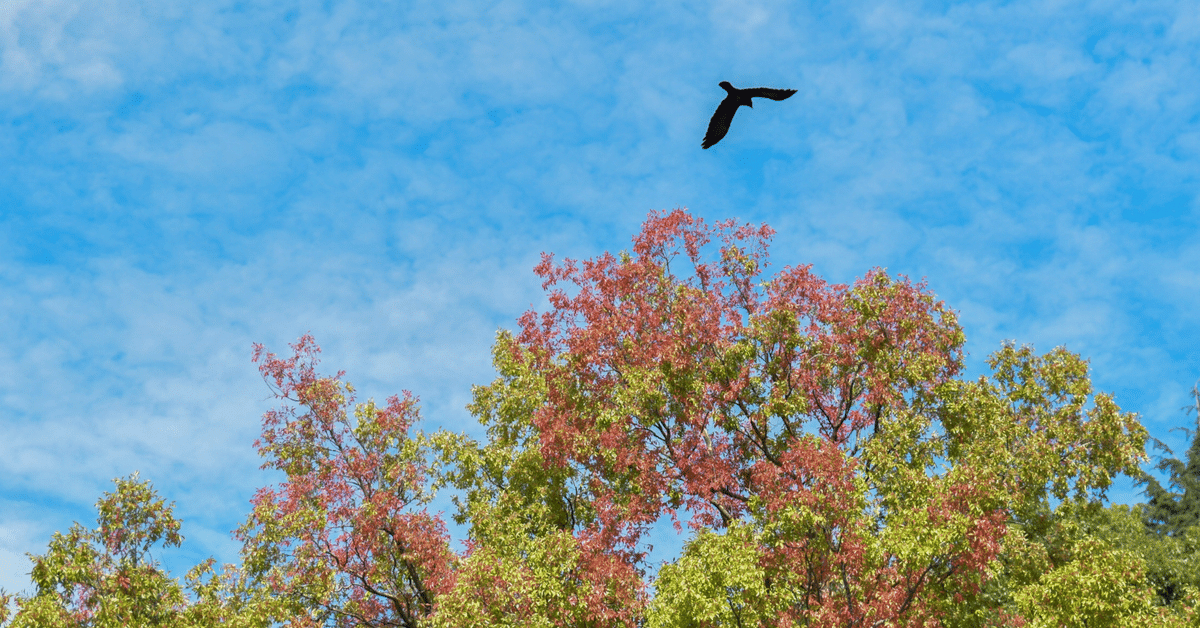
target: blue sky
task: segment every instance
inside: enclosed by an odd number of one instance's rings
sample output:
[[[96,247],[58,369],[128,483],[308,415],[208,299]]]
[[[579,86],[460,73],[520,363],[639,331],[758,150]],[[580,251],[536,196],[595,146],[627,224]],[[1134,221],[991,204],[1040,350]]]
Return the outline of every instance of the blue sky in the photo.
[[[489,353],[495,332],[545,300],[533,268],[543,251],[580,259],[625,248],[649,211],[685,207],[698,216],[772,225],[774,267],[807,263],[833,282],[851,282],[876,265],[920,280],[961,314],[972,377],[1005,338],[1043,351],[1062,344],[1090,359],[1095,385],[1141,416],[1153,435],[1181,447],[1188,393],[1200,374],[1200,15],[1192,2],[983,3],[718,1],[710,2],[304,2],[6,0],[0,4],[0,448],[0,588],[27,588],[27,552],[42,553],[52,532],[95,520],[92,505],[115,477],[137,470],[178,506],[186,546],[162,556],[176,574],[209,555],[237,560],[229,531],[243,519],[254,489],[270,481],[251,445],[273,400],[250,360],[253,341],[280,352],[307,330],[321,343],[326,371],[344,369],[365,400],[411,390],[421,397],[427,429],[471,430],[469,387],[493,379]],[[790,100],[740,111],[729,135],[712,150],[699,149],[709,117],[723,96],[720,82],[799,89]],[[1111,493],[1115,502],[1139,501],[1126,482]],[[678,544],[665,536],[657,542],[666,558]]]

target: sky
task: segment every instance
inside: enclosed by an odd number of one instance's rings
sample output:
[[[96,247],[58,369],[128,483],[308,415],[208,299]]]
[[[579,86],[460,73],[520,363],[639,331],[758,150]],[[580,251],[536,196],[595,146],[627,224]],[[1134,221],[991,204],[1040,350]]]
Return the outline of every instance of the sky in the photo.
[[[481,433],[467,410],[471,387],[494,379],[489,353],[497,331],[548,302],[532,269],[544,251],[580,260],[627,248],[649,212],[683,207],[710,222],[729,218],[773,227],[772,266],[807,264],[830,282],[850,283],[876,266],[926,283],[959,317],[967,338],[967,377],[986,373],[985,358],[1007,339],[1045,352],[1062,345],[1090,360],[1093,382],[1179,452],[1187,439],[1170,428],[1194,423],[1183,410],[1200,372],[1200,17],[1189,1],[1096,2],[724,1],[454,1],[3,0],[0,8],[0,588],[28,591],[29,553],[43,553],[53,532],[96,522],[93,505],[114,479],[137,471],[174,505],[187,541],[158,555],[177,577],[207,556],[236,563],[238,546],[229,532],[245,519],[254,490],[275,481],[251,446],[274,399],[251,360],[253,342],[281,354],[306,331],[321,345],[324,372],[344,370],[364,401],[410,390],[420,398],[425,428]],[[725,82],[799,90],[791,99],[740,110],[727,137],[708,151],[699,147]],[[1109,492],[1117,504],[1143,499],[1127,480]],[[654,557],[669,559],[683,540],[662,533]]]

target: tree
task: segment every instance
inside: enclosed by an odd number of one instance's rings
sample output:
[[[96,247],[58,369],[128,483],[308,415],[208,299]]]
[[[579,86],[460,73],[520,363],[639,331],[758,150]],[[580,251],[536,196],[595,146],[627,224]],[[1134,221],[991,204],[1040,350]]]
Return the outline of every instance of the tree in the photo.
[[[1156,478],[1146,473],[1139,474],[1139,484],[1145,485],[1148,502],[1144,511],[1147,526],[1157,533],[1172,536],[1179,536],[1200,523],[1200,389],[1197,384],[1192,391],[1195,401],[1195,406],[1185,408],[1195,411],[1197,430],[1179,427],[1191,440],[1191,445],[1185,453],[1185,460],[1158,456],[1157,470],[1169,472],[1169,484],[1176,491],[1170,491],[1163,487]],[[1166,444],[1153,438],[1155,447],[1169,455],[1175,454]]]
[[[576,469],[547,463],[538,444],[539,434],[529,419],[535,409],[546,403],[545,390],[530,361],[510,351],[512,335],[502,331],[492,354],[501,377],[490,386],[474,386],[474,401],[468,408],[487,428],[489,442],[482,447],[464,435],[440,431],[430,439],[441,454],[442,470],[439,484],[452,483],[467,494],[453,498],[458,506],[455,522],[470,525],[467,553],[458,566],[456,587],[439,601],[435,626],[573,626],[582,627],[638,624],[646,601],[644,575],[614,554],[596,546],[583,532],[598,516]]]
[[[474,410],[488,427],[491,443],[479,447],[464,437],[442,439],[444,459],[463,467],[448,477],[467,492],[460,516],[500,510],[538,530],[570,533],[589,565],[557,573],[585,588],[586,619],[599,625],[722,625],[934,625],[985,584],[1015,524],[1055,497],[1100,498],[1116,473],[1135,471],[1146,431],[1105,394],[1092,395],[1085,362],[1062,348],[1038,357],[1027,348],[1004,347],[990,359],[994,377],[960,382],[963,335],[952,313],[920,286],[873,270],[852,286],[827,285],[806,267],[787,268],[766,282],[760,279],[771,229],[721,223],[711,229],[682,210],[650,216],[630,253],[556,265],[548,254],[536,270],[550,291],[551,311],[523,315],[519,335],[499,334],[495,355],[500,378],[476,392]],[[697,535],[678,564],[664,568],[653,605],[643,596],[641,536],[661,515],[675,516],[687,508]],[[729,552],[739,572],[713,575],[714,548]],[[723,241],[716,262],[703,262],[702,251],[715,236]],[[703,622],[671,610],[704,607]],[[672,273],[680,257],[691,263],[689,277]],[[525,554],[526,568],[537,571],[534,554]],[[998,618],[1010,611],[978,608]]]
[[[0,591],[0,625],[9,628],[84,628],[139,628],[157,626],[176,628],[267,628],[287,617],[288,611],[237,567],[226,564],[218,573],[211,558],[188,571],[186,589],[162,570],[149,551],[153,546],[180,547],[182,522],[173,515],[174,504],[167,504],[148,481],[139,481],[137,471],[129,477],[115,479],[116,491],[104,494],[96,505],[99,512],[97,529],[87,530],[76,522],[66,534],[54,533],[46,554],[30,557],[34,565],[30,575],[37,590],[33,596],[10,596]]]
[[[1142,524],[1142,534],[1127,533],[1123,538],[1126,545],[1136,548],[1147,562],[1147,574],[1156,591],[1158,604],[1178,609],[1190,592],[1200,588],[1200,561],[1196,558],[1200,549],[1200,470],[1200,429],[1195,431],[1180,426],[1192,441],[1184,460],[1159,455],[1156,470],[1168,472],[1170,490],[1164,488],[1156,478],[1144,472],[1138,474],[1136,483],[1146,486],[1147,503],[1138,507],[1135,512]],[[1192,391],[1196,404],[1186,408],[1196,412],[1197,427],[1200,427],[1200,391],[1195,386]],[[1169,455],[1174,453],[1164,442],[1152,438],[1155,447]]]
[[[1053,510],[1046,506],[1015,527],[994,567],[995,575],[985,588],[988,602],[977,607],[1016,609],[1029,626],[1072,627],[1197,626],[1196,588],[1179,585],[1177,603],[1169,606],[1156,592],[1165,576],[1178,582],[1190,575],[1181,540],[1160,537],[1145,530],[1139,507],[1116,505],[1105,507],[1096,501],[1068,499]],[[976,619],[987,612],[958,615],[946,625],[967,626],[980,625]]]
[[[923,286],[875,269],[852,285],[829,285],[804,265],[763,278],[772,230],[723,222],[711,227],[679,210],[650,215],[630,252],[558,264],[547,254],[536,269],[550,293],[550,311],[523,315],[518,333],[500,332],[492,352],[498,378],[474,389],[470,410],[488,431],[485,443],[451,432],[420,433],[417,399],[406,391],[383,406],[355,402],[353,385],[316,372],[318,347],[306,334],[284,360],[256,345],[254,360],[284,406],[265,415],[258,451],[285,480],[258,492],[242,528],[243,566],[216,572],[210,560],[189,573],[193,602],[153,579],[139,589],[163,593],[135,612],[176,619],[183,626],[333,626],[474,627],[950,626],[1091,625],[1194,621],[1152,609],[1143,559],[1075,511],[1049,509],[1052,500],[1093,508],[1117,473],[1134,473],[1144,456],[1145,429],[1106,394],[1093,394],[1085,361],[1061,347],[1042,355],[1007,343],[989,358],[990,375],[961,380],[963,334],[954,315]],[[682,509],[693,534],[681,558],[647,582],[645,533],[660,517],[671,516],[679,530]],[[441,516],[426,511],[436,489],[455,486],[458,523],[470,525],[465,553],[452,552]],[[136,538],[171,541],[169,526]],[[70,596],[58,595],[51,606],[69,608]],[[74,541],[58,553],[69,556],[84,544]],[[135,507],[123,521],[144,521]]]
[[[10,622],[4,622],[10,599],[5,595],[0,606],[0,622],[11,628],[37,627],[42,628],[86,626],[109,627],[176,626],[187,603],[179,583],[162,572],[149,549],[160,543],[166,547],[178,547],[183,539],[179,532],[181,524],[172,514],[173,507],[160,498],[148,482],[138,481],[138,473],[126,478],[115,479],[116,491],[104,494],[96,505],[98,511],[97,528],[89,531],[76,522],[66,534],[54,533],[45,555],[29,556],[34,565],[30,575],[37,590],[33,596],[15,596],[15,612]]]
[[[263,467],[281,470],[287,477],[278,487],[261,489],[254,497],[250,517],[236,533],[243,542],[244,567],[249,580],[261,584],[284,605],[291,626],[349,625],[418,627],[431,615],[435,597],[453,585],[453,557],[442,521],[422,509],[429,499],[422,439],[408,437],[409,428],[420,420],[415,398],[405,391],[403,399],[393,396],[382,409],[372,402],[354,404],[354,387],[340,381],[342,374],[322,378],[315,371],[319,349],[307,334],[293,348],[294,356],[282,360],[256,344],[254,358],[264,376],[287,405],[264,415],[263,437],[254,444],[267,460]]]
[[[532,626],[557,621],[583,627],[624,612],[602,569],[613,558],[589,550],[564,528],[541,524],[555,517],[537,501],[520,506],[506,504],[471,512],[471,541],[463,557],[451,553],[441,517],[424,511],[434,489],[447,480],[426,461],[427,437],[410,431],[420,419],[416,399],[409,393],[389,399],[386,408],[354,401],[354,386],[341,381],[342,373],[329,377],[316,374],[318,348],[307,334],[293,346],[293,356],[283,360],[257,346],[254,359],[285,405],[264,415],[263,437],[256,445],[267,460],[265,467],[283,471],[287,478],[278,487],[263,489],[255,496],[251,515],[240,530],[246,578],[279,599],[290,626]],[[444,450],[459,437],[441,431],[433,438]],[[521,465],[501,462],[505,474],[521,473]],[[595,616],[593,600],[607,606],[608,615]],[[541,476],[527,488],[547,490]]]

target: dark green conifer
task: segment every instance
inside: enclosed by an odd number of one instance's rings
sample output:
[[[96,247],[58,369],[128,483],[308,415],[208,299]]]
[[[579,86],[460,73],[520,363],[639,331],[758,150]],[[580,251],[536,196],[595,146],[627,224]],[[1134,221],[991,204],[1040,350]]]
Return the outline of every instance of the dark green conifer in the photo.
[[[1183,460],[1156,455],[1158,462],[1155,469],[1169,472],[1169,485],[1173,490],[1165,489],[1157,479],[1145,472],[1137,483],[1146,485],[1145,493],[1148,499],[1144,512],[1146,526],[1156,534],[1177,537],[1200,522],[1200,389],[1200,382],[1192,389],[1195,405],[1182,408],[1196,412],[1196,429],[1176,428],[1184,431],[1192,442]],[[1173,456],[1174,452],[1164,443],[1156,439],[1152,439],[1156,448]]]

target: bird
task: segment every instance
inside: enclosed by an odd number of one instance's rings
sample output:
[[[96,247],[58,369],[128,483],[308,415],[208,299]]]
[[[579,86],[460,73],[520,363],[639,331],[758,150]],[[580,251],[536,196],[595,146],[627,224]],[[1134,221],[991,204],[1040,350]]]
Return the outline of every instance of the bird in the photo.
[[[792,89],[756,88],[739,89],[735,88],[727,81],[723,81],[718,84],[729,94],[718,106],[709,123],[707,131],[702,144],[702,148],[706,149],[716,144],[727,134],[729,127],[738,108],[743,105],[753,108],[752,98],[757,97],[767,98],[778,101],[784,100],[795,94],[797,90]]]

